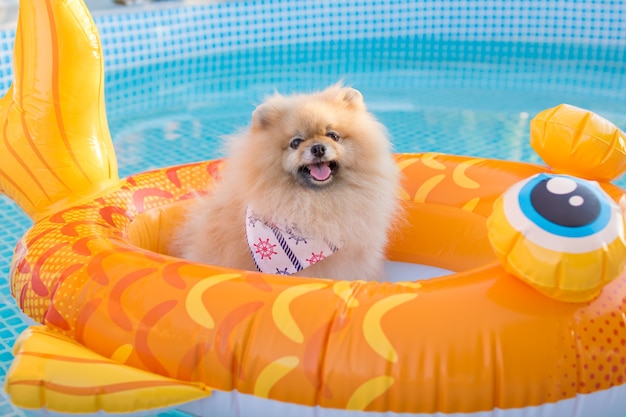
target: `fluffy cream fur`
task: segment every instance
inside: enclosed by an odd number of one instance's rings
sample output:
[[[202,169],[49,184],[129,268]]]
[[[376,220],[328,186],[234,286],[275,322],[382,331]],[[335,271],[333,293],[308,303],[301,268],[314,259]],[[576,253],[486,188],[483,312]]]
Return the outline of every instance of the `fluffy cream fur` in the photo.
[[[354,280],[384,280],[383,271],[384,251],[392,221],[398,209],[399,172],[392,155],[385,128],[366,110],[361,93],[352,88],[335,85],[320,92],[287,96],[276,94],[270,97],[254,111],[251,125],[246,131],[229,138],[229,151],[221,178],[213,193],[193,204],[175,239],[174,254],[194,261],[250,270],[256,270],[245,236],[245,209],[249,204],[264,218],[278,223],[287,220],[294,223],[311,235],[342,244],[338,252],[302,271],[297,275]],[[333,175],[321,181],[311,176],[307,167],[316,162],[332,167]],[[318,159],[311,147],[315,144],[322,145],[326,152]]]

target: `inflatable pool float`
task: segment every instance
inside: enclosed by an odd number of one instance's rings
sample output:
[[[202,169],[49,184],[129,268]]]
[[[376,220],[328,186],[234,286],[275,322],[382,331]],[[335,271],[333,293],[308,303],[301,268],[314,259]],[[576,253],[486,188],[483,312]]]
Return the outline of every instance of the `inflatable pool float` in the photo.
[[[439,266],[455,273],[419,281],[409,274],[400,282],[366,282],[284,277],[191,263],[164,254],[164,244],[187,202],[219,180],[220,160],[164,168],[119,179],[104,108],[102,51],[94,23],[80,0],[22,0],[14,51],[15,82],[1,102],[0,188],[32,218],[33,226],[17,243],[11,269],[11,288],[21,310],[40,324],[26,329],[14,346],[15,359],[5,379],[5,389],[15,406],[64,413],[153,413],[173,406],[197,415],[402,416],[563,416],[623,417],[626,411],[626,293],[624,223],[617,202],[625,191],[609,182],[625,170],[624,134],[608,121],[587,111],[566,105],[543,111],[532,122],[532,144],[549,166],[439,154],[403,154],[396,157],[405,178],[401,192],[406,220],[392,237],[388,255],[392,261]]]

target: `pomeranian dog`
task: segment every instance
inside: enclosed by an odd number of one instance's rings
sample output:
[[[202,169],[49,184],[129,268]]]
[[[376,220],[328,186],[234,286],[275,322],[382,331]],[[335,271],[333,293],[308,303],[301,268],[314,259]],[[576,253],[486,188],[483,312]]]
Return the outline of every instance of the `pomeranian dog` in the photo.
[[[385,128],[367,110],[361,93],[355,89],[338,84],[319,92],[286,96],[275,94],[256,108],[252,115],[251,125],[241,133],[228,139],[229,150],[218,183],[210,195],[200,198],[191,206],[174,240],[173,254],[193,261],[268,273],[351,280],[384,280],[384,252],[393,220],[398,211],[399,170],[391,153],[391,145]]]

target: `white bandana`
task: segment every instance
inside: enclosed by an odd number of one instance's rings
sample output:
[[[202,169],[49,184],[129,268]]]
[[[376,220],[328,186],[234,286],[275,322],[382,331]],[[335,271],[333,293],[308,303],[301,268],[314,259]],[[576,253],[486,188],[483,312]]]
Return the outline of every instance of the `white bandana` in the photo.
[[[248,206],[245,217],[247,241],[257,269],[261,272],[283,275],[291,275],[312,265],[337,251],[338,247],[321,239],[303,236],[297,225],[286,222],[279,224],[274,224],[266,221],[255,214]]]

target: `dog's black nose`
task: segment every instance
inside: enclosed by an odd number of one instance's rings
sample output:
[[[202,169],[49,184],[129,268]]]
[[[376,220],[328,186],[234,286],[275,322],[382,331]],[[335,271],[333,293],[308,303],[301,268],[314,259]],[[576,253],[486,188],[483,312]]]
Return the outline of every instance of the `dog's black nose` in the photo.
[[[325,146],[322,144],[316,144],[311,147],[311,154],[314,156],[319,158],[324,156],[325,152]]]

